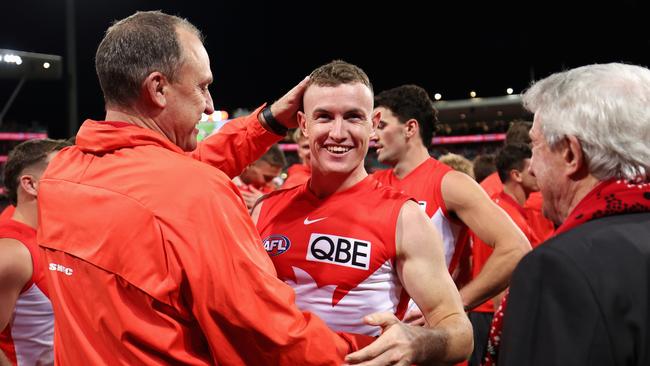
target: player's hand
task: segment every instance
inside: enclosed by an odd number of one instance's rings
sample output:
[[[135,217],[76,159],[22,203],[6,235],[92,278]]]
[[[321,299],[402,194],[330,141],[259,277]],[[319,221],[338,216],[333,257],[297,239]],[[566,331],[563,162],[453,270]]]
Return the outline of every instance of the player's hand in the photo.
[[[416,343],[417,333],[423,329],[407,325],[399,321],[392,313],[385,312],[383,313],[375,313],[364,318],[364,321],[368,324],[382,327],[382,334],[375,342],[360,350],[346,356],[345,361],[347,364],[354,365],[371,366],[378,365],[411,365],[416,359]]]
[[[288,128],[293,128],[298,127],[297,112],[301,109],[303,96],[306,89],[309,78],[308,76],[283,96],[271,105],[271,111],[276,120]]]
[[[415,326],[425,326],[426,324],[426,320],[419,308],[415,307],[412,310],[408,311],[403,320],[404,323]]]

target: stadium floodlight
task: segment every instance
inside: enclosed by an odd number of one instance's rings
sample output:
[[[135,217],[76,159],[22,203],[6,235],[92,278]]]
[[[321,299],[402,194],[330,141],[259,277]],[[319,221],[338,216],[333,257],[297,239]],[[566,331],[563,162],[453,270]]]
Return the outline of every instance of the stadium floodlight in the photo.
[[[57,55],[44,54],[12,50],[4,49],[0,49],[0,79],[19,79],[18,83],[9,98],[0,111],[0,125],[1,125],[7,112],[24,84],[26,80],[56,80],[61,79],[62,73],[62,57]]]
[[[62,57],[57,55],[44,54],[4,49],[0,49],[0,79],[15,79],[38,80],[56,80],[62,78]]]

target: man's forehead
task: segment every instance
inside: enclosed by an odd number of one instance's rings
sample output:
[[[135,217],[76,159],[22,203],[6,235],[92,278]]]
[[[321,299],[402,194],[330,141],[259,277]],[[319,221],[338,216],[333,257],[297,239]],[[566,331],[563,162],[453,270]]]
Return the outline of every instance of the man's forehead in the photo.
[[[208,53],[199,37],[194,33],[181,27],[182,28],[177,28],[177,32],[182,55],[184,63],[186,61],[205,63],[209,67],[210,62]]]
[[[373,99],[372,91],[366,85],[359,83],[349,83],[345,84],[340,84],[335,86],[327,85],[321,85],[313,84],[307,87],[303,96],[303,100],[308,100],[313,99],[317,100],[326,97],[349,96],[353,95],[357,97]]]
[[[372,111],[373,103],[373,98],[372,91],[365,85],[361,83],[350,83],[348,84],[342,84],[335,86],[322,86],[313,84],[308,87],[303,97],[303,103],[306,111],[309,110],[323,109],[327,110],[336,109],[350,110],[359,109]]]

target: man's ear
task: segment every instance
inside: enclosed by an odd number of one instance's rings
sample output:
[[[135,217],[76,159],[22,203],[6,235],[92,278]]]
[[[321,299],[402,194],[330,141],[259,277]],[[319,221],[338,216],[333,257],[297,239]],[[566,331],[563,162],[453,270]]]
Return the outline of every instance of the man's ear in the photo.
[[[567,175],[571,177],[584,176],[582,175],[588,174],[588,169],[586,160],[581,145],[581,143],[577,137],[573,136],[566,136],[565,139],[562,155],[567,171]]]
[[[381,112],[378,110],[374,110],[371,119],[372,124],[372,128],[373,132],[377,127],[381,120]]]
[[[299,110],[297,113],[298,126],[301,130],[303,136],[308,137],[307,129],[306,124],[306,116],[304,112]]]
[[[509,173],[509,178],[515,182],[520,183],[523,181],[522,172],[516,169],[511,169]]]
[[[168,79],[160,72],[156,71],[149,74],[144,80],[142,84],[142,95],[146,100],[148,102],[154,105],[159,108],[164,108],[167,103],[167,96],[166,94],[169,83]]]
[[[28,194],[35,197],[37,196],[38,186],[38,181],[33,175],[29,174],[24,174],[20,176],[19,181],[19,186]]]
[[[404,123],[405,127],[405,136],[408,138],[419,135],[419,124],[417,120],[415,119],[409,119]]]

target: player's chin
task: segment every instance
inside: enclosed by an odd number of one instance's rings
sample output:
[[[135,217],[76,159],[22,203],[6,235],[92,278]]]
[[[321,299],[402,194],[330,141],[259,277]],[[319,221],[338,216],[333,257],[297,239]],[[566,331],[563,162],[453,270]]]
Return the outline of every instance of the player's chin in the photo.
[[[383,149],[379,149],[376,151],[377,155],[377,159],[380,163],[384,163],[387,161],[387,157],[385,152]]]

